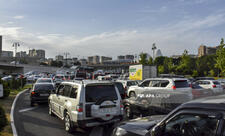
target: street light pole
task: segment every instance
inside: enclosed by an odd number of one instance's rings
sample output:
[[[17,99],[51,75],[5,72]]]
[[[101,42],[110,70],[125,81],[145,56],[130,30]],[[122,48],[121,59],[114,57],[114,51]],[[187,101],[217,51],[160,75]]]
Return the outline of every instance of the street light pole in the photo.
[[[157,49],[154,42],[152,46],[153,56],[153,62],[155,59],[155,50]]]
[[[12,46],[15,47],[15,67],[17,64],[17,59],[16,55],[17,51],[17,47],[21,46],[20,45],[19,42],[14,42]]]

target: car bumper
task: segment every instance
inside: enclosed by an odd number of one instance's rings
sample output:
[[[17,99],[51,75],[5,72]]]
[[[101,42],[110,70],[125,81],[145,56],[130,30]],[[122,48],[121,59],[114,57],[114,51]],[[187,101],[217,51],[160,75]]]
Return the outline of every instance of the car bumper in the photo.
[[[34,102],[38,102],[39,103],[44,102],[42,103],[48,102],[48,97],[31,97],[31,101]]]
[[[121,116],[114,117],[114,118],[108,121],[100,121],[96,119],[81,120],[78,120],[77,124],[75,124],[82,128],[84,128],[98,126],[109,124],[111,124],[121,121],[123,118],[122,114]]]

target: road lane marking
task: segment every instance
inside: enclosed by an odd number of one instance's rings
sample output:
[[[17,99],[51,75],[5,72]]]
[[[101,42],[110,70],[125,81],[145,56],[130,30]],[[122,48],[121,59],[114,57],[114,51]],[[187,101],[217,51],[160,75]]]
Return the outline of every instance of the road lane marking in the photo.
[[[17,94],[13,102],[10,113],[10,117],[12,130],[13,132],[13,136],[18,136],[14,122],[14,118],[13,113],[14,115],[14,110],[16,103],[18,99],[21,94],[28,90],[28,89],[25,90]]]
[[[31,108],[26,108],[18,111],[20,112],[20,113],[32,110],[36,109],[38,107],[29,107]]]

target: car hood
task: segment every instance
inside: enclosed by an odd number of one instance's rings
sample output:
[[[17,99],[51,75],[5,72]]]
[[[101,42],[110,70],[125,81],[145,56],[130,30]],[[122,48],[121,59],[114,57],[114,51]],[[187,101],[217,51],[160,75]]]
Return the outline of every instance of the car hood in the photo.
[[[152,128],[166,116],[164,115],[155,115],[157,116],[152,116],[140,118],[138,118],[128,121],[122,123],[119,127],[126,130],[127,132],[145,136],[147,132],[148,133],[151,128]]]

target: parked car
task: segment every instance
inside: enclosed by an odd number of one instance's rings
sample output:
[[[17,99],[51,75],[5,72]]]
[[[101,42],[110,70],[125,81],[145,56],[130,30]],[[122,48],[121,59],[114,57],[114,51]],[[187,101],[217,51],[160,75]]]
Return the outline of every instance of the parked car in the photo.
[[[126,91],[128,90],[130,86],[137,86],[138,85],[138,81],[134,80],[117,80],[117,82],[121,82],[123,85]]]
[[[225,124],[224,126],[225,104],[225,95],[220,95],[218,96],[214,96],[196,100],[184,104],[180,106],[171,112],[166,116],[155,116],[140,118],[120,123],[112,132],[112,136],[216,136],[216,135],[220,136],[224,135],[224,130]]]
[[[52,83],[35,83],[33,86],[33,87],[30,92],[30,105],[33,106],[34,106],[35,103],[39,103],[48,102],[48,98],[52,91],[56,90],[55,89]]]
[[[198,84],[203,88],[207,89],[211,89],[212,90],[214,94],[219,94],[223,93],[223,91],[222,87],[218,81],[214,80],[199,80],[195,82]]]
[[[176,91],[185,91],[190,93],[191,94],[192,94],[192,90],[186,78],[149,78],[151,79],[147,79],[142,82],[137,86],[132,86],[128,89],[128,93],[127,91],[129,97],[136,97],[137,95],[138,94],[142,92],[146,89],[151,90],[171,90],[171,92]]]
[[[216,81],[220,82],[221,85],[225,92],[225,79],[219,79]]]
[[[65,126],[65,130],[69,132],[73,131],[74,127],[78,127],[85,128],[92,127],[100,125],[112,124],[116,122],[121,121],[123,116],[123,108],[120,95],[118,90],[112,82],[96,81],[92,81],[82,80],[84,81],[68,82],[62,82],[58,88],[55,94],[51,94],[49,98],[49,114],[51,115],[56,114],[60,119],[64,120]]]
[[[8,76],[4,76],[6,77],[1,78],[1,80],[6,81],[12,80],[12,76],[10,75]]]
[[[212,96],[213,94],[213,93],[212,89],[206,89],[202,87],[195,83],[194,83],[190,86],[192,86],[192,91],[193,99],[195,99],[203,97]]]

